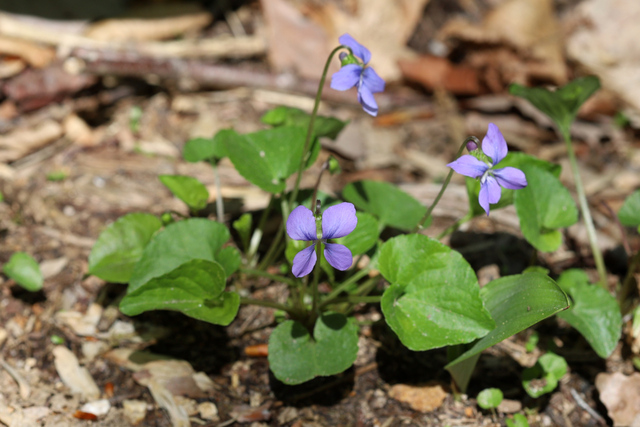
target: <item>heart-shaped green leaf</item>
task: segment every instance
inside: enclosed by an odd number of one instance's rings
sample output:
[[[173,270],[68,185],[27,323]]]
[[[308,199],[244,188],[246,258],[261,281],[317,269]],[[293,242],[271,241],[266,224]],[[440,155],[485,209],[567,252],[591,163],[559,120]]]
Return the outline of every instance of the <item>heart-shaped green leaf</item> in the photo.
[[[526,165],[532,165],[549,172],[556,177],[559,177],[561,172],[561,166],[534,157],[521,152],[511,152],[495,167],[498,169],[506,167],[513,167],[521,169]],[[485,215],[484,209],[479,205],[478,198],[481,186],[478,179],[467,178],[466,182],[468,197],[469,195],[470,208],[472,216]],[[491,210],[499,209],[513,204],[514,194],[521,191],[502,188],[500,201],[496,204],[491,205]]]
[[[261,119],[262,122],[273,126],[297,126],[306,129],[309,127],[310,115],[301,110],[295,108],[280,106],[264,114]],[[327,137],[334,140],[347,123],[339,120],[332,117],[316,116],[314,123],[314,127],[313,131],[315,137]]]
[[[552,391],[557,387],[559,381],[567,372],[568,366],[566,360],[562,357],[553,353],[546,353],[540,357],[534,366],[524,370],[522,383],[525,390],[531,397],[536,398]]]
[[[477,402],[480,407],[484,409],[488,409],[497,408],[500,404],[504,398],[503,394],[501,390],[496,388],[489,388],[483,390],[478,394],[477,398]]]
[[[236,271],[240,263],[240,256],[231,254],[236,248],[222,249],[223,244],[230,238],[228,229],[221,223],[201,218],[192,218],[168,225],[164,230],[156,235],[146,247],[139,262],[135,266],[130,281],[128,293],[132,292],[150,280],[170,272],[186,262],[197,259],[216,261],[222,265],[227,277]]]
[[[246,251],[249,249],[249,245],[253,223],[252,215],[249,213],[244,213],[236,220],[232,224],[233,228],[238,232],[243,249]]]
[[[461,389],[465,390],[470,377],[470,371],[466,369],[467,375],[458,370],[458,365],[466,360],[476,356],[486,349],[554,314],[568,307],[569,302],[565,294],[552,279],[545,275],[537,272],[532,272],[519,275],[509,276],[494,280],[481,289],[480,295],[496,323],[497,327],[488,334],[473,344],[469,349],[446,366]]]
[[[515,205],[523,235],[536,249],[545,252],[551,252],[559,248],[562,242],[562,234],[558,229],[575,224],[578,219],[578,213],[576,205],[569,192],[554,175],[534,166],[526,165],[522,168],[527,178],[528,184],[526,188],[517,191],[515,195]]]
[[[588,276],[583,270],[572,269],[564,272],[558,279],[558,284],[573,300],[571,307],[567,310],[558,313],[558,317],[564,319],[581,333],[600,357],[607,358],[614,350],[621,336],[622,320],[619,305],[614,297],[600,286],[589,284]]]
[[[365,253],[374,246],[378,239],[379,235],[379,225],[375,217],[369,214],[361,212],[356,212],[356,216],[358,221],[357,225],[353,232],[343,238],[335,239],[334,242],[342,244],[349,248],[353,255],[359,255]]]
[[[356,359],[358,348],[358,329],[352,320],[339,313],[325,313],[319,317],[315,325],[312,338],[309,332],[301,323],[291,320],[281,323],[272,333],[269,340],[269,358],[270,367],[276,378],[287,384],[299,384],[318,376],[328,376],[337,374],[349,368]]]
[[[219,134],[223,140],[228,156],[239,173],[250,182],[271,193],[279,193],[285,189],[285,180],[295,172],[299,167],[305,140],[306,132],[303,128],[285,126],[241,135],[232,130],[221,131]],[[311,149],[311,157],[307,165],[311,164],[317,156],[318,149]]]
[[[227,325],[234,319],[238,311],[240,298],[238,294],[224,291],[226,284],[226,274],[221,265],[216,262],[204,260],[191,260],[164,275],[154,278],[130,292],[123,298],[120,304],[120,310],[125,314],[131,316],[150,310],[167,310],[178,311],[188,316],[214,324]]]
[[[145,248],[153,236],[162,226],[161,221],[154,215],[143,213],[132,213],[121,217],[103,231],[94,245],[89,256],[89,273],[109,282],[120,283],[129,283],[135,265],[140,259]]]
[[[3,267],[3,271],[6,275],[28,291],[35,292],[43,288],[43,277],[38,264],[31,256],[23,252],[16,252],[11,257],[7,263]]]
[[[589,76],[576,79],[564,86],[553,92],[543,88],[530,88],[522,86],[518,84],[512,84],[509,89],[510,93],[528,100],[537,108],[551,118],[558,126],[563,134],[568,134],[569,129],[582,104],[594,93],[599,89],[600,85],[598,78],[594,76]]]
[[[225,147],[221,137],[217,135],[212,138],[195,138],[188,141],[186,143],[183,150],[183,159],[193,163],[201,161],[212,160],[216,161],[227,156]]]
[[[389,183],[377,181],[364,180],[357,182],[348,184],[343,190],[342,194],[345,199],[353,204],[359,209],[372,214],[377,217],[382,226],[390,226],[398,229],[410,231],[415,227],[422,218],[426,212],[426,208],[419,203],[416,199]]]
[[[625,201],[618,214],[621,223],[626,226],[640,226],[640,190],[637,190],[629,196]]]
[[[160,175],[158,178],[174,195],[185,203],[190,209],[192,211],[196,212],[206,207],[209,196],[207,188],[199,181],[195,178],[181,175]]]
[[[461,255],[436,240],[423,235],[414,234],[396,237],[389,240],[383,246],[378,262],[378,268],[382,274],[392,285],[384,291],[381,304],[386,320],[405,346],[412,350],[425,350],[455,344],[467,343],[488,333],[496,326],[479,296],[479,286],[474,272]]]

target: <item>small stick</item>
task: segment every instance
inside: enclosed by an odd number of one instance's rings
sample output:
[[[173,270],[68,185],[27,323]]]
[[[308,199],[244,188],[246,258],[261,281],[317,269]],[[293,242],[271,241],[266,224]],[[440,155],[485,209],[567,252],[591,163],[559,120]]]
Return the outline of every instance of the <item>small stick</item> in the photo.
[[[587,404],[584,400],[578,393],[575,389],[571,388],[570,392],[579,407],[580,407],[588,413],[601,425],[606,426],[606,422],[603,417]]]

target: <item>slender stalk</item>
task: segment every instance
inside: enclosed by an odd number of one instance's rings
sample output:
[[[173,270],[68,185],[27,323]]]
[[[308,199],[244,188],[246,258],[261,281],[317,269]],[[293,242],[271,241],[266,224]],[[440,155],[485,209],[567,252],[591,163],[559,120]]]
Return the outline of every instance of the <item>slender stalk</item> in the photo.
[[[431,215],[434,209],[440,200],[450,181],[454,172],[451,168],[439,192],[429,208],[423,217],[413,231],[415,233],[422,229],[425,223]],[[466,146],[467,142],[473,141],[479,145],[480,143],[478,139],[474,136],[470,136],[464,140],[459,149],[455,157],[457,159],[462,153]]]
[[[319,278],[321,271],[321,258],[322,254],[321,249],[321,242],[316,240],[316,254],[317,258],[312,285],[312,313],[319,313],[319,293],[318,286]]]
[[[314,189],[311,200],[311,208],[312,212],[316,210],[317,204],[316,202],[317,196],[318,191],[322,176],[325,170],[329,169],[329,162],[325,161],[323,164],[318,176]]]
[[[597,237],[585,192],[583,187],[575,154],[568,129],[561,129],[567,149],[570,165],[572,171],[580,208],[582,212],[585,226],[596,266],[600,280],[600,284],[604,289],[608,291],[606,270],[602,254],[598,246]]]
[[[325,64],[316,95],[313,110],[310,119],[303,150],[295,182],[289,201],[289,207],[291,208],[297,196],[304,166],[308,159],[308,154],[313,133],[313,129],[324,85],[329,67],[333,57],[339,50],[347,48],[341,45],[334,49],[330,54]]]
[[[264,232],[264,227],[269,214],[271,210],[273,199],[273,195],[272,195],[268,204],[262,214],[258,225],[251,237],[250,244],[247,254],[248,259],[251,266],[255,266],[256,262],[255,257]]]
[[[254,298],[248,298],[240,297],[240,304],[249,305],[253,305],[271,308],[284,311],[290,314],[295,314],[296,310],[283,304],[278,303],[273,301],[253,299]]]
[[[218,222],[224,223],[224,204],[221,189],[221,183],[218,170],[217,165],[214,160],[211,164],[213,170],[216,189],[216,213]]]
[[[293,279],[279,275],[272,274],[260,269],[254,269],[240,268],[240,272],[250,276],[264,277],[272,280],[278,282],[284,283],[294,287],[295,282]]]
[[[439,234],[435,239],[439,240],[448,235],[454,232],[464,223],[468,221],[473,217],[469,211],[465,216],[459,219],[454,223],[446,229]]]
[[[276,236],[273,241],[272,244],[259,264],[257,269],[263,270],[273,263],[275,259],[285,248],[285,244],[281,242],[282,236],[283,225],[281,224],[276,232]]]
[[[381,296],[368,296],[352,295],[347,296],[335,298],[328,302],[323,302],[322,307],[330,304],[353,303],[351,304],[364,303],[377,303],[381,301]]]
[[[359,280],[368,274],[369,270],[365,268],[356,272],[337,287],[330,292],[326,297],[323,304],[333,299],[346,289],[351,285]]]

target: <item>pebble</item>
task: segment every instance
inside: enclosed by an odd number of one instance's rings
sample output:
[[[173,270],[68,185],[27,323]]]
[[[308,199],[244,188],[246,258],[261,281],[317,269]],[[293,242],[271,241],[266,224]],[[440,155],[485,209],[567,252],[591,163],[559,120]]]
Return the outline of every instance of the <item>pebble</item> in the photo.
[[[124,400],[122,403],[124,415],[131,425],[136,425],[143,421],[146,416],[147,410],[147,403],[143,401],[139,400]]]
[[[196,407],[202,419],[208,420],[216,422],[219,421],[218,410],[216,405],[212,402],[202,402]]]

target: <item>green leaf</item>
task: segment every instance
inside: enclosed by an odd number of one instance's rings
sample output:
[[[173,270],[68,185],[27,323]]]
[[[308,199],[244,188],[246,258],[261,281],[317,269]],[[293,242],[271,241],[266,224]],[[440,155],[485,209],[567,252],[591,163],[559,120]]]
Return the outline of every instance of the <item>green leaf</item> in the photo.
[[[578,211],[575,203],[569,192],[554,175],[534,166],[526,165],[521,167],[527,178],[528,184],[525,188],[517,191],[515,195],[515,206],[520,222],[522,232],[527,241],[537,249],[544,252],[551,252],[559,248],[562,242],[562,234],[558,229],[575,224],[578,219]]]
[[[439,242],[424,235],[413,234],[396,237],[387,241],[382,248],[378,263],[378,268],[382,274],[392,285],[384,291],[381,303],[383,313],[387,322],[405,346],[414,351],[431,349],[448,345],[466,343],[489,333],[495,326],[494,322],[479,296],[479,286],[474,272],[461,255]]]
[[[555,177],[559,177],[561,172],[561,166],[534,157],[521,152],[510,152],[496,167],[499,169],[505,167],[513,167],[521,169],[526,165],[531,165],[547,171],[554,175]],[[466,184],[472,216],[484,215],[485,211],[479,204],[478,199],[481,186],[478,179],[466,178]],[[514,194],[522,190],[514,190],[502,188],[500,201],[496,204],[491,205],[491,210],[499,209],[513,204]]]
[[[299,127],[279,127],[243,135],[238,134],[232,130],[221,131],[220,133],[230,159],[239,173],[246,179],[266,191],[273,193],[282,192],[285,188],[285,180],[297,171],[303,151],[306,131]],[[312,151],[307,167],[316,159],[319,147]]]
[[[402,230],[410,231],[414,228],[426,213],[426,208],[420,204],[417,200],[390,183],[377,181],[364,180],[357,182],[348,184],[343,190],[342,194],[345,199],[353,204],[359,209],[376,216],[380,222],[381,227],[386,226],[390,226]]]
[[[273,126],[297,126],[304,129],[308,128],[310,119],[310,115],[299,109],[281,106],[269,111],[262,116],[261,121],[266,124]],[[332,117],[317,116],[314,122],[313,137],[327,137],[331,139],[335,139],[348,122],[344,122]]]
[[[129,283],[135,265],[140,259],[145,248],[153,236],[162,226],[161,221],[154,215],[143,213],[131,213],[119,218],[102,232],[93,247],[89,259],[89,273],[109,282],[120,283]]]
[[[525,390],[531,397],[536,398],[552,391],[557,387],[559,381],[567,372],[568,366],[564,358],[553,353],[546,353],[540,357],[534,366],[524,370],[522,383]]]
[[[268,358],[271,370],[280,381],[290,385],[302,383],[318,376],[328,376],[337,374],[349,368],[355,360],[358,352],[358,329],[353,321],[338,313],[325,313],[320,316],[315,325],[312,338],[309,332],[301,323],[291,320],[286,321],[277,326],[271,334],[269,341]]]
[[[567,297],[554,281],[544,274],[534,272],[520,275],[507,276],[493,281],[481,289],[480,295],[495,322],[497,327],[488,334],[473,344],[470,349],[444,367],[450,372],[461,389],[465,390],[470,377],[461,375],[457,366],[466,360],[479,354],[484,350],[560,311],[567,308],[569,304]]]
[[[200,181],[193,177],[178,175],[160,175],[158,178],[174,195],[185,203],[194,212],[198,211],[206,207],[209,196],[208,190]]]
[[[600,357],[607,358],[614,350],[621,336],[622,319],[618,303],[611,294],[598,285],[589,284],[588,276],[583,270],[573,269],[563,272],[558,279],[558,285],[570,296],[573,301],[571,306],[568,310],[558,313],[558,317],[562,318],[581,333]]]
[[[252,228],[252,215],[249,213],[245,213],[232,223],[233,228],[238,232],[243,247],[246,252],[249,247],[250,240]]]
[[[6,275],[28,291],[34,292],[42,289],[43,283],[43,278],[38,264],[29,254],[22,252],[16,252],[11,257],[7,263],[3,267],[3,271]]]
[[[224,292],[226,284],[226,275],[222,266],[216,262],[194,259],[163,275],[155,278],[140,286],[133,291],[127,293],[120,303],[120,309],[125,315],[133,316],[149,310],[167,310],[178,311],[193,318],[220,325],[228,325],[236,316],[239,306],[240,299],[237,293]]]
[[[183,150],[183,159],[193,163],[201,161],[213,160],[215,161],[227,156],[226,149],[223,142],[223,136],[218,136],[220,132],[212,138],[195,138],[187,141]]]
[[[354,256],[365,253],[375,245],[379,236],[379,225],[377,220],[372,215],[361,212],[356,212],[356,216],[358,220],[355,230],[348,235],[338,239],[334,239],[334,242],[342,244],[349,248]]]
[[[502,391],[496,388],[489,388],[483,390],[478,394],[477,399],[477,403],[481,408],[486,409],[497,408],[502,401],[504,397]]]
[[[527,419],[525,415],[518,413],[517,413],[513,415],[513,419],[507,418],[505,420],[507,427],[529,427],[529,424]]]
[[[232,257],[227,253],[222,251],[222,247],[229,239],[229,230],[221,223],[201,218],[192,218],[168,225],[164,230],[156,235],[146,247],[139,262],[135,266],[130,281],[128,293],[132,292],[152,279],[170,272],[186,262],[196,259],[220,262],[228,277],[238,268],[239,257]],[[230,257],[232,262],[228,263]]]
[[[637,190],[629,196],[625,201],[623,205],[618,214],[621,223],[626,226],[640,226],[640,190]]]
[[[509,90],[512,95],[518,96],[528,100],[537,108],[551,118],[558,126],[563,134],[568,132],[571,124],[575,118],[581,105],[594,93],[599,89],[600,85],[598,78],[594,76],[583,77],[576,79],[564,86],[553,92],[543,88],[529,88],[516,84],[512,84]]]

